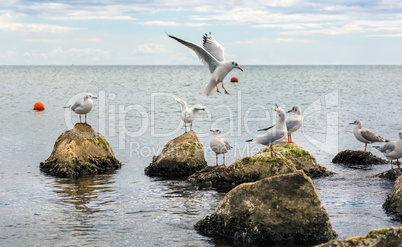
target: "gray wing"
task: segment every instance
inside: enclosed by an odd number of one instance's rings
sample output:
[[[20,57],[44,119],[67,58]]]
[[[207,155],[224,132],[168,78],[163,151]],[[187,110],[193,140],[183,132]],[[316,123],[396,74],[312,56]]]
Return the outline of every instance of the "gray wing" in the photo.
[[[197,104],[193,106],[189,109],[191,112],[196,112],[200,110],[205,110],[206,107],[199,104]]]
[[[78,100],[72,105],[71,109],[74,111],[78,108],[82,108],[83,106],[83,100]]]
[[[362,131],[361,129],[361,134],[363,138],[371,142],[385,142],[385,139],[382,137],[373,133],[373,132],[367,129],[363,129]]]
[[[187,47],[196,53],[196,54],[203,63],[204,65],[208,66],[209,69],[211,74],[214,72],[219,63],[217,59],[206,50],[198,45],[188,41],[186,41],[171,35],[167,33],[167,34],[170,38],[174,39]]]
[[[225,61],[224,54],[224,47],[217,42],[212,36],[210,32],[208,36],[206,33],[203,37],[203,46],[205,50],[206,50],[217,59],[217,60],[222,62]]]
[[[299,123],[300,125],[300,120],[298,119],[292,118],[294,119],[290,118],[287,118],[286,120],[286,124],[287,130],[290,130],[297,126]]]
[[[266,132],[264,134],[258,137],[253,139],[254,142],[257,143],[265,145],[270,144],[284,137],[285,135],[286,134],[281,131],[277,131],[274,130]]]
[[[229,150],[231,149],[231,147],[229,143],[226,139],[223,139],[226,149]]]
[[[256,130],[259,131],[266,131],[274,127],[276,125],[271,126],[263,129]]]
[[[390,142],[388,142],[382,146],[381,146],[376,149],[383,153],[390,153],[394,150],[396,146],[396,142],[394,141]]]

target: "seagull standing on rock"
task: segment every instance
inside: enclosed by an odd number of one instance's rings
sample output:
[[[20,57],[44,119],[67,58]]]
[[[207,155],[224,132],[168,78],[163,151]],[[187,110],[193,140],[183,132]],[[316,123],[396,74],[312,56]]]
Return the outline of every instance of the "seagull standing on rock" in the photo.
[[[277,153],[273,150],[272,145],[281,142],[286,136],[288,132],[287,128],[286,127],[286,115],[284,111],[280,108],[274,110],[278,113],[279,118],[276,124],[270,128],[269,128],[260,136],[250,140],[245,141],[264,145],[270,145],[271,157],[276,157]]]
[[[181,104],[182,108],[182,113],[181,117],[185,124],[185,133],[187,133],[187,128],[186,124],[189,123],[190,123],[190,132],[192,129],[192,122],[194,121],[196,114],[199,110],[205,110],[206,107],[199,104],[197,104],[188,109],[188,107],[185,101],[177,97],[177,98],[174,99]]]
[[[388,142],[382,146],[378,147],[375,148],[384,154],[383,155],[387,158],[387,159],[391,161],[391,167],[393,170],[392,161],[393,160],[397,159],[397,164],[399,169],[400,169],[399,158],[402,158],[402,129],[400,132],[399,130],[398,137],[399,137],[397,141],[392,141]]]
[[[69,108],[77,114],[79,114],[80,122],[81,123],[82,123],[81,119],[81,115],[84,114],[85,116],[85,124],[87,124],[86,114],[90,112],[93,106],[93,102],[92,99],[96,99],[98,98],[91,95],[92,94],[86,93],[83,99],[79,99],[72,105],[64,107],[65,108]]]
[[[376,142],[389,142],[386,139],[376,134],[370,130],[362,127],[362,123],[360,120],[356,120],[353,122],[349,124],[354,125],[355,125],[353,131],[354,134],[357,140],[358,140],[361,142],[365,143],[365,149],[361,152],[366,152],[367,144],[370,144]]]
[[[218,93],[220,93],[217,85],[221,83],[226,95],[229,94],[223,85],[223,81],[227,74],[234,68],[236,68],[242,71],[244,70],[239,66],[238,62],[233,60],[225,61],[224,54],[224,47],[215,40],[210,33],[203,36],[203,47],[188,41],[183,40],[167,33],[170,38],[174,39],[187,47],[196,53],[200,60],[208,67],[211,74],[210,83],[205,87],[204,93],[208,96],[213,95],[215,87]]]
[[[218,156],[219,154],[223,154],[223,166],[225,166],[225,153],[226,153],[232,148],[229,143],[226,139],[220,136],[221,132],[222,131],[218,128],[214,128],[216,129],[212,129],[209,131],[213,132],[213,136],[211,139],[210,143],[210,147],[216,154],[216,166],[218,166]]]
[[[292,143],[293,142],[291,136],[291,134],[299,129],[303,124],[303,117],[301,109],[299,106],[293,106],[291,110],[287,111],[290,112],[294,112],[294,115],[290,116],[291,117],[286,117],[286,124],[288,139],[288,143]],[[259,131],[265,131],[273,127],[273,126],[267,128],[258,130]]]

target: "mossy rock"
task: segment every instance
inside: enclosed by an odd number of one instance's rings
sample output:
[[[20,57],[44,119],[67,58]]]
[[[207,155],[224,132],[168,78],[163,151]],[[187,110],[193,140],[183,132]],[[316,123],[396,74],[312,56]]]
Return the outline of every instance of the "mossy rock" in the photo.
[[[379,176],[377,177],[384,178],[394,181],[402,174],[402,171],[400,169],[394,168],[396,169],[391,169],[381,173],[376,176]]]
[[[219,204],[212,215],[205,217],[195,224],[195,229],[202,234],[210,236],[220,236],[244,242],[279,242],[294,241],[320,243],[328,241],[335,238],[337,234],[332,229],[327,212],[321,202],[311,179],[301,171],[297,172],[269,177],[252,183],[244,183],[236,187],[228,193]]]
[[[370,231],[366,236],[358,236],[345,239],[337,240],[332,240],[326,243],[320,245],[315,247],[368,247],[366,246],[375,247],[393,247],[402,246],[402,227],[393,227],[391,228],[384,228]]]
[[[115,157],[115,155],[110,145],[100,133],[95,132],[90,125],[82,123],[77,123],[73,129],[66,131],[58,137],[54,145],[53,151],[48,159],[44,162],[40,162],[40,170],[44,173],[58,177],[76,178],[84,175],[97,174],[101,174],[110,170],[114,170],[120,168],[121,164]]]
[[[383,205],[383,207],[387,213],[393,215],[397,221],[402,221],[402,176],[399,176],[395,182],[394,186],[393,191],[388,197]]]
[[[169,178],[184,178],[206,167],[207,163],[204,156],[203,146],[194,131],[190,131],[168,142],[164,147],[160,155],[154,156],[151,164],[144,170],[146,175],[151,176],[155,176]]]
[[[345,150],[340,152],[332,159],[332,163],[338,163],[348,165],[370,165],[381,164],[385,164],[389,161],[380,158],[374,155],[370,152],[366,152],[349,150]]]
[[[315,177],[327,176],[333,173],[318,165],[314,157],[307,151],[293,143],[282,142],[274,146],[275,151],[279,154],[277,157],[271,157],[269,147],[265,147],[252,157],[249,156],[238,159],[229,166],[225,167],[221,166],[217,167],[207,167],[193,174],[187,179],[189,183],[204,187],[212,187],[226,190],[231,189],[242,183],[253,182],[267,177],[295,172],[297,170],[303,170],[308,176]]]
[[[252,182],[271,176],[289,173],[296,171],[296,165],[289,160],[281,158],[265,157],[243,157],[245,158],[238,159],[228,167],[220,166],[217,167],[213,166],[209,166],[195,173],[188,178],[187,181],[193,184],[195,184],[201,187],[212,187],[220,189],[229,190],[240,184],[248,182]]]

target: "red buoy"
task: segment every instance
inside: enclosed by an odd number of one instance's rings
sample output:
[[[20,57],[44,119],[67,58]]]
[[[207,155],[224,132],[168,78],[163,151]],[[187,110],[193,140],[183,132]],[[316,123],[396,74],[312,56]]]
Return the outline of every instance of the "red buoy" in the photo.
[[[34,110],[44,110],[45,108],[44,109],[44,104],[40,101],[39,101],[35,103],[34,106]]]
[[[238,78],[236,77],[232,77],[230,81],[233,82],[238,82]]]

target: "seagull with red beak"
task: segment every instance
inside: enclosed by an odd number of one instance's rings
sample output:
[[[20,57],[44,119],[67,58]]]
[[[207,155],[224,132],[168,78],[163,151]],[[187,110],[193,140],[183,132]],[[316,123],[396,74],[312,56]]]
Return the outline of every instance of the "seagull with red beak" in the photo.
[[[244,70],[239,66],[238,61],[231,60],[225,61],[224,54],[224,47],[217,42],[212,36],[211,33],[203,35],[203,47],[188,41],[181,39],[169,34],[167,34],[170,38],[174,39],[187,47],[196,53],[200,60],[208,67],[211,74],[210,82],[207,85],[203,93],[209,96],[213,95],[215,89],[219,94],[218,84],[222,82],[222,87],[226,93],[224,94],[229,94],[223,85],[223,81],[227,74],[234,68],[236,68],[242,71]]]

